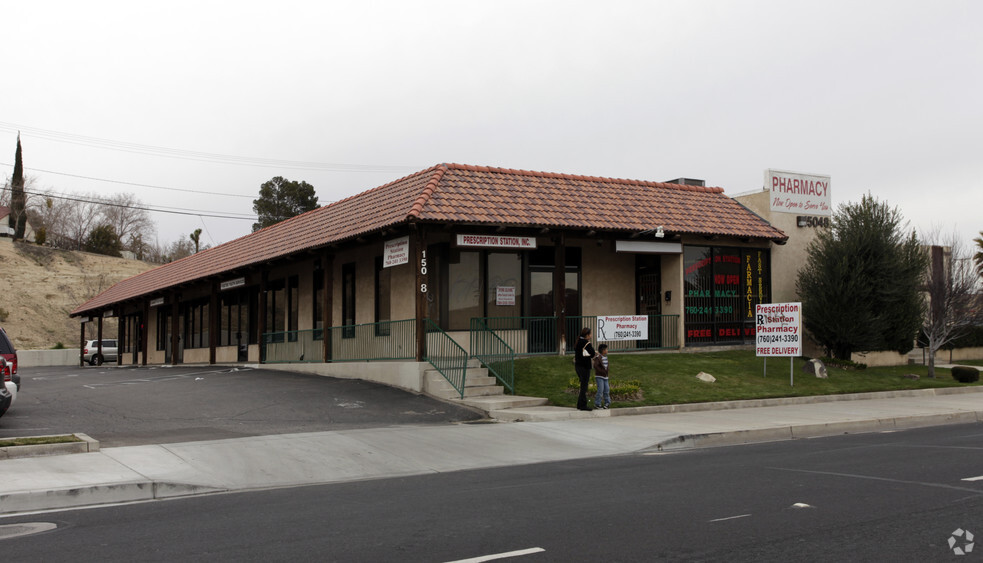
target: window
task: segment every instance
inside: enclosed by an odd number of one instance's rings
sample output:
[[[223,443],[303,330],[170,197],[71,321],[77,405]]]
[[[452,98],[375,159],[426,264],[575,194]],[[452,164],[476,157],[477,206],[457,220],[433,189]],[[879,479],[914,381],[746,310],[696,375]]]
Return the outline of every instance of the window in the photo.
[[[185,344],[185,348],[190,349],[209,347],[209,301],[205,299],[187,303],[184,307],[184,323],[183,336]]]
[[[684,251],[684,313],[686,329],[686,345],[753,342],[755,335],[754,311],[757,304],[770,302],[770,252],[766,249],[747,249],[697,246],[687,246]]]
[[[220,328],[218,346],[241,346],[246,344],[249,337],[249,300],[250,290],[240,289],[223,294],[221,299],[220,322]]]
[[[355,331],[354,327],[356,319],[355,300],[356,292],[355,287],[356,263],[347,263],[342,266],[342,324],[346,327],[343,331],[343,338],[355,338]]]
[[[522,290],[522,256],[516,253],[489,252],[487,256],[486,279],[486,286],[485,290],[486,298],[485,317],[516,317],[521,316]]]
[[[171,334],[171,322],[170,324],[171,315],[169,310],[163,307],[158,307],[156,318],[157,323],[156,338],[156,350],[161,351],[168,351]]]
[[[391,315],[391,268],[383,268],[383,257],[377,257],[375,261],[376,270],[375,281],[375,323],[386,323],[392,320]],[[390,328],[389,324],[381,325],[376,324],[376,335],[390,335]]]
[[[297,276],[291,276],[287,282],[287,328],[289,341],[297,341],[297,332],[299,325],[299,280]]]
[[[326,304],[324,296],[325,278],[325,272],[319,267],[313,272],[313,321],[312,325],[315,329],[313,337],[315,341],[323,339],[323,325],[324,313],[323,309]]]
[[[482,316],[482,287],[479,267],[481,255],[479,251],[463,251],[451,248],[448,263],[448,290],[447,294],[448,312],[448,330],[468,330],[470,326],[470,318]]]
[[[266,330],[267,334],[273,333],[270,342],[284,342],[284,331],[286,328],[286,287],[283,279],[270,282],[267,287]]]

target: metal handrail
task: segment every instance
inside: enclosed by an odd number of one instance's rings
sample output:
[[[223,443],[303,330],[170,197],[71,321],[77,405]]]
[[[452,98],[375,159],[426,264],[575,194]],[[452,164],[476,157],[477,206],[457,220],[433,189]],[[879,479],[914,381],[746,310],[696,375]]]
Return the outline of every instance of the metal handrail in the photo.
[[[497,335],[479,318],[471,318],[471,350],[472,356],[478,359],[488,370],[511,394],[515,395],[514,372],[514,366],[515,352],[504,340]]]
[[[463,399],[465,388],[468,357],[467,352],[431,319],[425,319],[426,327],[426,346],[427,352],[424,360],[430,363],[452,386]]]

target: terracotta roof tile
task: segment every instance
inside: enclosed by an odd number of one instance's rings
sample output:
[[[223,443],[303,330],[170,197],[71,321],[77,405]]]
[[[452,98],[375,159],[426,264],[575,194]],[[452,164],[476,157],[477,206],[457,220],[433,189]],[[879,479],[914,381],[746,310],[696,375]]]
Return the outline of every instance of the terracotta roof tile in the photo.
[[[635,180],[580,176],[458,164],[441,164],[282,222],[240,238],[124,280],[72,311],[73,316],[106,308],[112,304],[303,251],[347,240],[400,223],[414,221],[506,225],[531,225],[560,228],[605,229],[638,232],[662,226],[668,232],[784,241],[788,236],[724,194],[722,188],[683,185]]]

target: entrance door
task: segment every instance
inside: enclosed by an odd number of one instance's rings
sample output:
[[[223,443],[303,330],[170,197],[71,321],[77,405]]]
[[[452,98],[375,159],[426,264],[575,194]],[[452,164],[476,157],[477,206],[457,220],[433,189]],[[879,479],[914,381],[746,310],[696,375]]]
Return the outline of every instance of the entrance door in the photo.
[[[636,261],[637,314],[650,316],[648,325],[649,329],[648,339],[644,341],[637,341],[637,347],[642,348],[662,348],[661,335],[662,331],[661,314],[662,293],[661,286],[661,261],[659,255],[638,255]]]
[[[530,270],[530,298],[529,315],[534,318],[526,320],[524,328],[527,332],[527,340],[528,352],[532,354],[555,352],[556,342],[556,323],[554,315],[553,296],[553,273],[552,268],[537,268]]]

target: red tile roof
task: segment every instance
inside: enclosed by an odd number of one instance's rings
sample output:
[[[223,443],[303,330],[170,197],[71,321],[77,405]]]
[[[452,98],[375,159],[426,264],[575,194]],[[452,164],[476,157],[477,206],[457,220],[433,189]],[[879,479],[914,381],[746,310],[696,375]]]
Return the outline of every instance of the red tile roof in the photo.
[[[440,164],[390,183],[306,213],[229,242],[121,281],[73,311],[72,316],[97,311],[122,301],[300,252],[347,240],[397,224],[411,222],[458,223],[625,231],[631,233],[663,227],[666,232],[784,241],[788,236],[724,194],[721,188],[559,174],[454,164]]]

